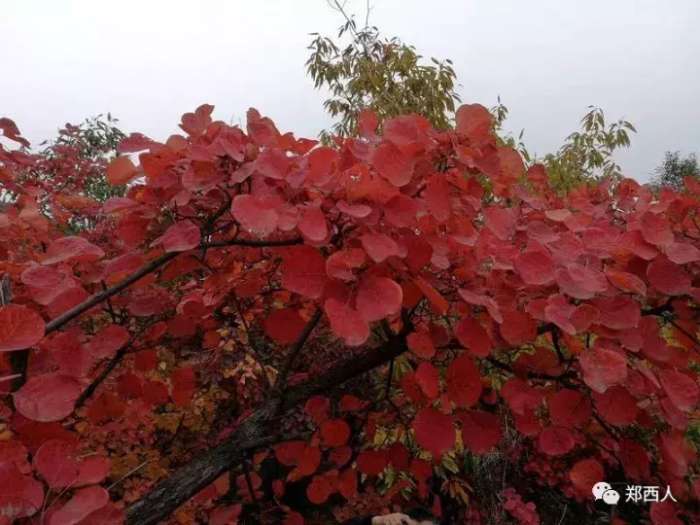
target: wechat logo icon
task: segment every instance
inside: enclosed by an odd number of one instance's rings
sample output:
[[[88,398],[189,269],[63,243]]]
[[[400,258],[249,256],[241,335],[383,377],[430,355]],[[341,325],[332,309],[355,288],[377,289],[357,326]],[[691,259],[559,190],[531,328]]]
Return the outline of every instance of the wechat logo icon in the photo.
[[[619,493],[613,489],[609,483],[605,482],[597,482],[592,488],[592,492],[595,500],[599,500],[601,499],[606,503],[610,505],[615,505],[619,502],[620,497]]]

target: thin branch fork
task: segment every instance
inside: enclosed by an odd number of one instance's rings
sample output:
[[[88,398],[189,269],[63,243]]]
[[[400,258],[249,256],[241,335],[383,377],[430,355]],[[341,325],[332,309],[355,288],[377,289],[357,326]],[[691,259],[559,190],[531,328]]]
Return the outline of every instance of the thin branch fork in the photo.
[[[49,322],[46,326],[46,335],[57,330],[83,313],[127,288],[147,275],[155,271],[184,252],[168,252],[150,262],[115,285],[98,293]],[[216,248],[233,246],[250,247],[278,247],[295,245],[304,241],[300,238],[266,241],[262,240],[234,239],[201,243],[200,248]]]

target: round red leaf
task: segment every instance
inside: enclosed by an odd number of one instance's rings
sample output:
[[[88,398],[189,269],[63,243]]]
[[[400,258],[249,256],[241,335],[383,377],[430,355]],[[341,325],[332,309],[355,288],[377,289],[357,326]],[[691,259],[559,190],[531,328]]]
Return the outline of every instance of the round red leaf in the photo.
[[[492,346],[492,342],[487,332],[477,320],[471,317],[463,317],[459,322],[455,328],[455,335],[461,344],[477,357],[487,357],[490,353]]]
[[[474,362],[468,355],[462,355],[454,360],[449,366],[447,372],[447,393],[450,400],[460,407],[467,408],[476,403],[481,395],[482,387],[479,371]]]
[[[362,280],[358,289],[356,300],[356,306],[358,311],[366,321],[375,321],[380,320],[395,314],[400,310],[403,299],[403,292],[401,286],[391,279],[383,277],[368,276]]]
[[[659,379],[664,390],[669,397],[672,403],[680,410],[686,412],[692,411],[698,403],[700,392],[696,379],[684,373],[671,369],[664,369],[659,372]]]
[[[70,486],[78,479],[80,463],[77,457],[77,448],[75,443],[57,439],[52,439],[45,442],[38,450],[33,459],[33,463],[35,468],[51,488],[62,488]]]
[[[276,309],[264,320],[264,328],[267,335],[276,342],[280,344],[289,344],[295,342],[307,324],[301,317],[296,309],[290,308]]]
[[[500,441],[502,437],[502,427],[501,422],[497,415],[481,411],[472,410],[461,416],[462,428],[462,440],[466,448],[475,454],[485,454],[495,447]]]
[[[346,444],[350,436],[350,427],[343,419],[335,419],[333,420],[327,420],[322,423],[320,429],[322,441],[326,447],[339,447]]]
[[[691,286],[691,281],[690,277],[682,267],[672,262],[665,257],[659,256],[652,261],[648,266],[646,271],[647,277],[651,285],[662,293],[673,296],[682,295],[689,293]]]
[[[18,391],[13,394],[14,402],[18,412],[29,419],[42,422],[59,421],[72,413],[75,403],[81,392],[80,384],[76,380],[69,376],[53,373],[32,376]]]
[[[0,352],[7,351],[14,351],[28,348],[36,344],[43,338],[45,331],[45,323],[41,316],[34,311],[24,306],[11,304],[9,305],[0,307]]]
[[[582,496],[590,496],[591,492],[593,486],[604,479],[604,470],[600,462],[594,459],[584,459],[575,463],[569,473],[569,477],[577,493]]]
[[[539,445],[541,450],[546,454],[552,456],[557,456],[565,454],[574,448],[575,442],[572,432],[568,429],[563,427],[548,427],[543,429],[539,436]]]
[[[443,414],[432,408],[424,408],[418,412],[413,422],[413,430],[414,428],[417,443],[423,448],[431,452],[434,458],[440,457],[442,453],[448,450],[454,446],[456,436],[452,418],[453,417]]]

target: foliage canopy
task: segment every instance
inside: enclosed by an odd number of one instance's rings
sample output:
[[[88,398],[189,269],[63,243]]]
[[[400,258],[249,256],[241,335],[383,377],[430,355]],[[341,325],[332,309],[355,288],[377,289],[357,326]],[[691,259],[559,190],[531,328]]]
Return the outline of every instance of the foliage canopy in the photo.
[[[89,206],[72,163],[60,163],[52,184],[29,186],[21,181],[47,157],[0,147],[0,183],[19,198],[0,215],[0,270],[10,284],[0,316],[0,523],[25,522],[43,516],[50,525],[131,523],[188,522],[232,523],[247,514],[259,522],[295,524],[318,511],[341,517],[416,500],[451,518],[488,524],[495,501],[519,523],[546,523],[549,515],[539,487],[555,487],[573,516],[609,512],[591,498],[591,485],[600,479],[669,486],[675,499],[644,506],[620,505],[617,519],[629,523],[679,524],[698,519],[697,445],[700,258],[700,184],[691,182],[683,194],[666,188],[657,195],[630,179],[580,186],[563,195],[555,191],[542,164],[526,167],[518,153],[496,139],[492,114],[477,103],[457,109],[454,128],[438,129],[416,114],[386,118],[380,131],[376,114],[361,114],[358,137],[337,138],[332,148],[279,131],[271,120],[250,109],[245,130],[213,119],[210,104],[182,116],[182,132],[161,143],[135,133],[123,139],[105,173],[111,185],[127,186],[126,194]],[[505,487],[501,493],[474,490],[496,470]],[[91,227],[66,236],[65,224],[88,213]],[[3,118],[1,129],[10,140],[23,141],[15,124]],[[309,501],[306,507],[284,496],[300,489]],[[510,463],[502,474],[492,459],[495,450]]]

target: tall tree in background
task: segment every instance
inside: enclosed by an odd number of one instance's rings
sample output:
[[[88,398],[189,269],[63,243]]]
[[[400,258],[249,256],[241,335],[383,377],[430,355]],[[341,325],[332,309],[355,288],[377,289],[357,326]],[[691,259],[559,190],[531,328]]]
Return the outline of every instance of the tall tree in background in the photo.
[[[118,120],[109,113],[105,116],[101,114],[84,120],[80,125],[67,124],[59,132],[56,140],[43,142],[45,163],[34,172],[39,181],[50,181],[54,179],[57,171],[65,168],[66,163],[76,164],[78,169],[74,169],[74,176],[64,183],[78,194],[102,203],[110,197],[123,195],[125,190],[124,186],[113,186],[108,183],[106,176],[106,165],[116,156],[118,144],[127,136],[117,126]]]
[[[311,54],[306,64],[307,70],[317,88],[328,88],[331,96],[324,102],[324,106],[331,116],[340,118],[330,132],[322,132],[322,138],[328,139],[331,133],[342,136],[350,136],[356,133],[359,113],[365,109],[373,110],[381,122],[386,118],[409,113],[418,113],[425,117],[438,129],[446,129],[452,120],[456,102],[460,100],[455,90],[456,76],[450,60],[430,59],[429,63],[424,63],[414,47],[396,38],[384,38],[376,27],[369,25],[370,9],[368,5],[363,26],[359,27],[355,17],[347,14],[342,3],[335,0],[328,4],[343,15],[345,22],[339,29],[337,40],[314,33],[315,37],[309,47]],[[341,43],[349,37],[348,44]]]
[[[652,181],[652,184],[657,187],[669,187],[679,191],[683,186],[685,177],[700,178],[700,169],[697,158],[695,154],[691,154],[684,158],[680,156],[678,151],[672,152],[666,151],[663,163],[655,169],[655,176]]]
[[[602,178],[609,177],[619,179],[622,175],[620,166],[615,162],[614,153],[621,148],[630,147],[630,132],[636,132],[635,128],[629,121],[621,119],[610,124],[606,123],[603,109],[589,105],[590,110],[581,120],[581,130],[568,135],[564,144],[557,152],[548,154],[543,158],[550,180],[554,187],[561,191],[567,191],[585,182],[594,182]]]

